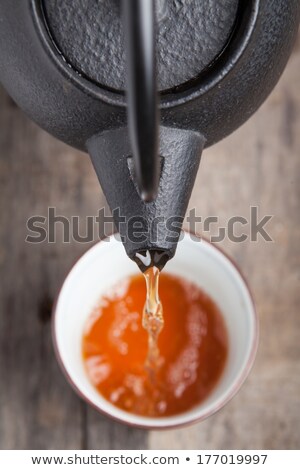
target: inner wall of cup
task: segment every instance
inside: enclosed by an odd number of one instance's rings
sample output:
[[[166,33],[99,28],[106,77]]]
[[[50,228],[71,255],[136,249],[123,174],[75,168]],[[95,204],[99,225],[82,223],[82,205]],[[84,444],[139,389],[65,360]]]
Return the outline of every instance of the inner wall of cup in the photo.
[[[186,237],[178,247],[176,257],[169,263],[168,272],[179,275],[183,273],[184,278],[197,284],[213,299],[218,306],[223,316],[227,328],[229,344],[228,358],[224,371],[218,384],[212,392],[202,404],[206,407],[210,407],[218,401],[224,400],[227,391],[236,383],[247,364],[255,335],[255,318],[253,310],[253,303],[247,287],[236,268],[223,253],[207,242],[196,239],[192,240]]]
[[[82,334],[86,320],[102,295],[114,284],[130,275],[138,273],[138,268],[125,254],[122,244],[113,238],[106,242],[104,241],[96,245],[83,256],[74,267],[65,281],[57,303],[55,323],[55,331],[58,350],[67,373],[76,386],[87,399],[106,412],[130,423],[149,424],[160,421],[161,425],[183,423],[202,415],[207,415],[219,406],[228,396],[241,379],[249,358],[255,335],[255,321],[252,302],[247,288],[237,270],[221,252],[205,241],[193,241],[187,233],[178,245],[176,255],[166,266],[165,271],[185,278],[197,284],[211,296],[220,308],[227,327],[229,339],[229,355],[224,372],[218,384],[206,400],[192,410],[177,416],[158,419],[139,417],[120,410],[105,400],[90,383],[84,368],[81,351]]]

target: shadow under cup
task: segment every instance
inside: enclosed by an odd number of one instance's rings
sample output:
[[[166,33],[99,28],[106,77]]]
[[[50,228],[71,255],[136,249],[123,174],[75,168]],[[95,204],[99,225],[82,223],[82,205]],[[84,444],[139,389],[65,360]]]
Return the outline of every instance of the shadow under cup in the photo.
[[[164,271],[182,277],[200,286],[218,305],[227,326],[229,350],[225,368],[220,379],[208,397],[189,411],[176,415],[159,418],[139,416],[119,409],[102,397],[90,381],[85,369],[81,351],[83,330],[87,319],[100,298],[113,285],[125,277],[137,274],[137,266],[126,256],[122,243],[113,236],[95,245],[80,258],[68,275],[60,292],[53,317],[53,339],[58,360],[70,383],[80,396],[99,411],[126,424],[152,429],[176,427],[205,419],[225,405],[239,389],[249,373],[255,357],[258,337],[258,326],[254,303],[248,288],[241,274],[229,258],[220,250],[208,242],[186,232],[178,245],[176,255],[166,266]]]

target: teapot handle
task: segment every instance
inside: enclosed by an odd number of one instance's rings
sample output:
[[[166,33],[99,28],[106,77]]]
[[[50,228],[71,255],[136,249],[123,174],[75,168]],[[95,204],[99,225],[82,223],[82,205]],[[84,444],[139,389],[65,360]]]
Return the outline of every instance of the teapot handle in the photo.
[[[156,78],[155,47],[155,11],[154,0],[123,0],[123,20],[126,44],[127,66],[127,92],[128,126],[136,179],[140,194],[143,200],[148,201],[155,199],[158,190],[159,174],[158,140],[159,130],[158,96]]]

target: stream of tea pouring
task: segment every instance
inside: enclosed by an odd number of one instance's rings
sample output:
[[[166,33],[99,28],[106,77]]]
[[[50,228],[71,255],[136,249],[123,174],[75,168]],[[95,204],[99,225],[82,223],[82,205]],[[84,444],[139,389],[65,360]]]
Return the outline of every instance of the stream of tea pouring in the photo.
[[[148,269],[144,274],[146,282],[146,299],[143,314],[142,323],[148,334],[148,351],[145,366],[149,373],[150,378],[154,379],[155,372],[162,362],[158,345],[158,337],[164,326],[163,309],[159,296],[159,280],[160,270],[155,266]]]
[[[161,268],[154,264],[150,253],[147,249],[146,255],[144,256],[138,253],[136,255],[140,261],[139,266],[145,278],[146,284],[146,299],[143,311],[142,324],[148,335],[148,351],[145,366],[149,374],[150,380],[155,381],[155,373],[163,362],[163,359],[160,355],[158,344],[158,339],[164,325],[163,307],[159,297],[159,279]]]

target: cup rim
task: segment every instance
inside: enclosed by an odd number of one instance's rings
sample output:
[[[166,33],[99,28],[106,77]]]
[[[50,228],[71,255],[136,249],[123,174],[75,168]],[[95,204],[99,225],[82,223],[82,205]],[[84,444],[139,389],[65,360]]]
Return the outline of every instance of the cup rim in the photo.
[[[244,284],[250,299],[252,308],[251,310],[254,322],[253,340],[247,361],[237,381],[229,388],[227,393],[222,400],[206,412],[180,423],[174,423],[159,425],[159,418],[153,418],[153,424],[140,423],[130,422],[111,413],[105,410],[100,406],[92,401],[77,385],[72,378],[63,361],[59,349],[57,340],[56,327],[57,307],[59,299],[65,284],[70,274],[78,263],[88,252],[117,234],[117,231],[95,243],[79,257],[74,262],[66,274],[53,304],[51,320],[51,328],[52,342],[56,359],[62,372],[71,386],[78,396],[98,412],[106,417],[124,425],[145,430],[162,430],[183,428],[203,421],[217,412],[230,402],[239,390],[249,375],[255,359],[258,347],[259,337],[259,328],[258,317],[255,300],[248,282],[237,263],[231,256],[226,253],[224,249],[211,242],[208,238],[189,230],[183,229],[182,231],[186,234],[199,239],[202,242],[206,243],[221,253],[235,269]],[[129,414],[142,418],[144,417],[131,413]],[[181,414],[171,416],[173,419]],[[150,419],[146,416],[145,419]]]

